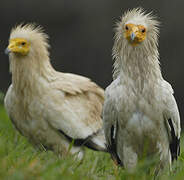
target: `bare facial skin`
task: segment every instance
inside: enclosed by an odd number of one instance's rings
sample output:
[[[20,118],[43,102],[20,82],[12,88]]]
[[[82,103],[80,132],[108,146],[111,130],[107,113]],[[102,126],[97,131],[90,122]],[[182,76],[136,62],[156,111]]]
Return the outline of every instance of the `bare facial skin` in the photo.
[[[124,36],[131,44],[131,45],[135,46],[144,41],[146,37],[146,28],[142,25],[137,25],[129,23],[130,24],[126,24],[124,28],[125,28],[124,32]]]

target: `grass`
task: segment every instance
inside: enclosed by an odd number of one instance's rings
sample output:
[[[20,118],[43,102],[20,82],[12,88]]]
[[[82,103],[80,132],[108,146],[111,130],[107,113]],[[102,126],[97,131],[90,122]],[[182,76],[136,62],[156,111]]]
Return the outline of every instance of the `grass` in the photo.
[[[115,167],[115,166],[107,153],[96,152],[86,149],[86,153],[83,161],[81,162],[75,161],[72,156],[68,156],[64,158],[60,158],[50,151],[46,152],[41,152],[32,147],[27,140],[16,132],[11,123],[4,109],[3,105],[0,105],[0,180],[67,180],[132,180],[148,180],[153,179],[154,160],[144,160],[139,163],[138,167],[134,173],[130,174],[123,169]],[[171,173],[166,170],[162,174],[158,179],[165,180],[184,180],[184,157],[183,146],[184,148],[183,137],[182,140],[181,155],[178,161],[173,166],[173,172]]]

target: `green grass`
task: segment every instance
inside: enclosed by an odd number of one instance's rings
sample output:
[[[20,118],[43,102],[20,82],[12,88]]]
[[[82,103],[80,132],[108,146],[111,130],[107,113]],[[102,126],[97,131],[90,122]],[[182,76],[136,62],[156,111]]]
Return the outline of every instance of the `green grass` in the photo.
[[[32,147],[32,146],[25,138],[18,134],[18,136],[9,119],[4,109],[3,105],[0,105],[0,180],[67,180],[117,180],[121,179],[126,180],[146,180],[153,179],[154,161],[150,160],[144,160],[140,162],[137,169],[134,173],[130,174],[121,168],[116,168],[109,155],[105,153],[96,152],[86,149],[86,153],[83,161],[81,162],[74,160],[72,156],[68,156],[64,158],[60,158],[50,151],[46,152],[41,152]],[[173,165],[173,172],[165,171],[162,174],[158,179],[168,180],[171,179],[184,180],[184,154],[183,150],[184,144],[182,140],[181,155],[178,162]]]

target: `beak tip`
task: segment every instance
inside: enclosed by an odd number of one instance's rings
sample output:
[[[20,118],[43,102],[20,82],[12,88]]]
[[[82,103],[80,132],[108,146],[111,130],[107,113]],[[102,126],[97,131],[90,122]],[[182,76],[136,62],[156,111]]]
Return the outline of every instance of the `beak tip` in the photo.
[[[10,52],[9,48],[6,48],[4,52],[7,56]]]

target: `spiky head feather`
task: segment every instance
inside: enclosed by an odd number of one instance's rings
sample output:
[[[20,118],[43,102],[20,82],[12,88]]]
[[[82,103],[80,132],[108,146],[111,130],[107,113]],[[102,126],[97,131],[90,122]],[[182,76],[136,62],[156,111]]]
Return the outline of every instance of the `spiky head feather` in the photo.
[[[9,41],[14,40],[24,39],[28,42],[30,46],[29,53],[23,56],[12,52],[9,54],[10,64],[10,71],[12,74],[12,79],[14,86],[18,92],[19,89],[27,86],[34,87],[33,85],[38,75],[47,78],[47,76],[52,74],[54,71],[50,63],[49,53],[48,48],[50,47],[48,43],[48,35],[44,33],[44,31],[42,27],[34,24],[20,24],[12,29],[10,35]]]
[[[126,62],[131,61],[141,61],[141,58],[143,64],[140,66],[144,66],[144,60],[149,61],[155,61],[154,63],[158,64],[158,72],[159,70],[159,62],[158,60],[159,56],[158,49],[158,45],[159,25],[160,23],[155,16],[151,13],[153,12],[147,13],[141,8],[134,8],[136,9],[129,10],[122,15],[121,21],[116,24],[115,32],[115,36],[114,38],[115,40],[113,48],[113,57],[115,61],[114,64],[114,72],[113,76],[115,80],[122,70],[122,66],[127,65]],[[145,40],[135,47],[130,44],[124,36],[125,28],[126,24],[129,24],[127,23],[131,23],[145,26],[147,30],[146,31],[147,34]],[[138,63],[142,63],[140,62],[131,62],[135,64]]]
[[[44,32],[43,28],[39,25],[37,25],[33,23],[28,23],[30,24],[22,24],[18,25],[13,28],[12,29],[10,34],[10,38],[8,39],[22,38],[27,40],[31,45],[31,52],[29,53],[37,53],[39,54],[41,52],[46,55],[49,56],[48,48],[50,47],[48,43],[48,40],[49,36],[45,33]]]

